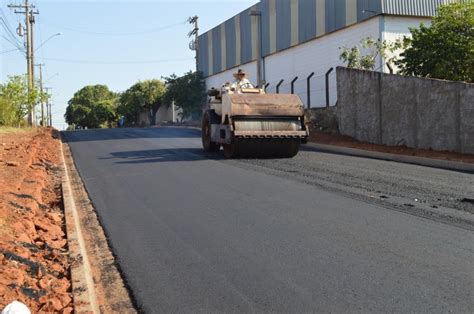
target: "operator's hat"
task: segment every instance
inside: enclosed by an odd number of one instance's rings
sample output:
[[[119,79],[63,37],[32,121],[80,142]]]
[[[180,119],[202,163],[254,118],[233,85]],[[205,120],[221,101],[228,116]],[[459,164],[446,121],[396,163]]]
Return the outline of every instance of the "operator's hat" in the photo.
[[[236,78],[240,75],[242,75],[246,76],[246,73],[241,69],[237,69],[239,70],[232,75]]]

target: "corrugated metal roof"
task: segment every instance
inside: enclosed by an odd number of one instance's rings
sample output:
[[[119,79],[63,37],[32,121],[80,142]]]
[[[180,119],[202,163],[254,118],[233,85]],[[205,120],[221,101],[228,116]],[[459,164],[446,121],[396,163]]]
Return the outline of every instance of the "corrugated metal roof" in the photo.
[[[436,15],[436,11],[439,5],[455,2],[455,0],[382,0],[382,13],[387,14],[399,15],[418,16],[432,16]]]

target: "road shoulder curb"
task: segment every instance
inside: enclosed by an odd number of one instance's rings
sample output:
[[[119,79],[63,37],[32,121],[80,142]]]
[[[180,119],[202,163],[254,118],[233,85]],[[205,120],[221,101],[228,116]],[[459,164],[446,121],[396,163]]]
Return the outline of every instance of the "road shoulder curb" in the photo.
[[[81,230],[76,206],[69,177],[69,174],[65,160],[63,145],[66,145],[60,142],[61,149],[62,173],[63,173],[61,186],[65,218],[68,243],[69,255],[71,262],[70,270],[71,274],[72,290],[75,313],[100,313],[95,292],[90,266]]]
[[[90,200],[82,179],[77,170],[67,141],[63,138],[61,145],[61,156],[64,168],[63,185],[64,202],[67,234],[71,234],[70,247],[72,289],[75,309],[76,313],[137,313],[136,305],[126,281],[116,260],[105,232],[100,222],[100,218]]]
[[[315,150],[323,152],[345,155],[352,156],[369,158],[417,165],[461,172],[470,173],[474,173],[474,164],[453,161],[434,159],[412,156],[394,154],[371,151],[339,146],[310,142],[304,146],[310,150]]]

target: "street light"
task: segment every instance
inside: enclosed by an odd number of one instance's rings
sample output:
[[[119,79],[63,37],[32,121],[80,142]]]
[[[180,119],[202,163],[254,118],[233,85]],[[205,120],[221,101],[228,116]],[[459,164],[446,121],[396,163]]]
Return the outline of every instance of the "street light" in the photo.
[[[262,22],[261,20],[262,12],[260,11],[251,10],[249,14],[251,16],[255,16],[258,20],[258,32],[257,36],[258,40],[257,47],[257,84],[260,89],[263,85],[262,78]]]
[[[52,35],[40,44],[35,50],[35,52],[39,49],[50,40],[55,37],[58,36],[63,35],[61,34],[63,33],[59,32],[57,33],[53,35]]]

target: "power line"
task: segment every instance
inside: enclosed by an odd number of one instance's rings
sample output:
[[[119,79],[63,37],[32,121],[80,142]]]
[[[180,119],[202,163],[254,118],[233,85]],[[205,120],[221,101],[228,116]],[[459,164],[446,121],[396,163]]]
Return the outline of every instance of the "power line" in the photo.
[[[0,37],[9,42],[10,43],[19,50],[23,51],[23,47],[20,46],[16,43],[10,39],[5,36],[0,34]]]
[[[192,58],[183,58],[171,59],[155,60],[133,61],[102,61],[94,60],[96,61],[88,60],[74,60],[70,59],[52,58],[43,58],[44,60],[51,61],[67,63],[88,64],[101,64],[105,65],[128,64],[145,64],[162,63],[175,62],[188,61],[194,59]]]
[[[43,64],[44,62],[44,51],[43,46],[45,43],[45,41],[43,41],[42,25],[42,20],[40,17],[37,22],[39,33],[39,38],[41,43],[39,47],[35,49],[35,51],[39,49],[40,49],[42,61]],[[45,76],[47,76],[47,67],[44,72],[45,72]]]
[[[6,22],[4,17],[0,17],[0,21],[3,22],[0,24],[5,30],[6,34],[8,37],[2,35],[2,37],[8,41],[16,47],[21,48],[22,46],[22,44],[14,34],[11,30],[8,23]]]
[[[101,32],[88,30],[60,25],[55,23],[49,22],[43,22],[47,24],[52,24],[60,27],[63,29],[75,32],[93,35],[119,36],[130,36],[142,34],[151,33],[168,29],[183,25],[187,23],[187,21],[183,21],[185,22],[181,22],[163,26],[150,29],[141,31],[127,32]]]
[[[1,25],[5,31],[6,35],[13,41],[14,41],[18,44],[21,44],[19,40],[17,38],[13,33],[10,28],[8,23],[7,23],[3,17],[0,17]]]
[[[5,30],[12,40],[16,41],[17,43],[21,45],[22,44],[18,39],[15,34],[11,29],[11,27],[5,14],[3,10],[0,7],[0,13],[1,15],[0,20],[2,21],[2,25]]]
[[[17,51],[22,51],[18,48],[15,48],[15,49],[0,51],[0,54],[3,54],[12,52]]]

